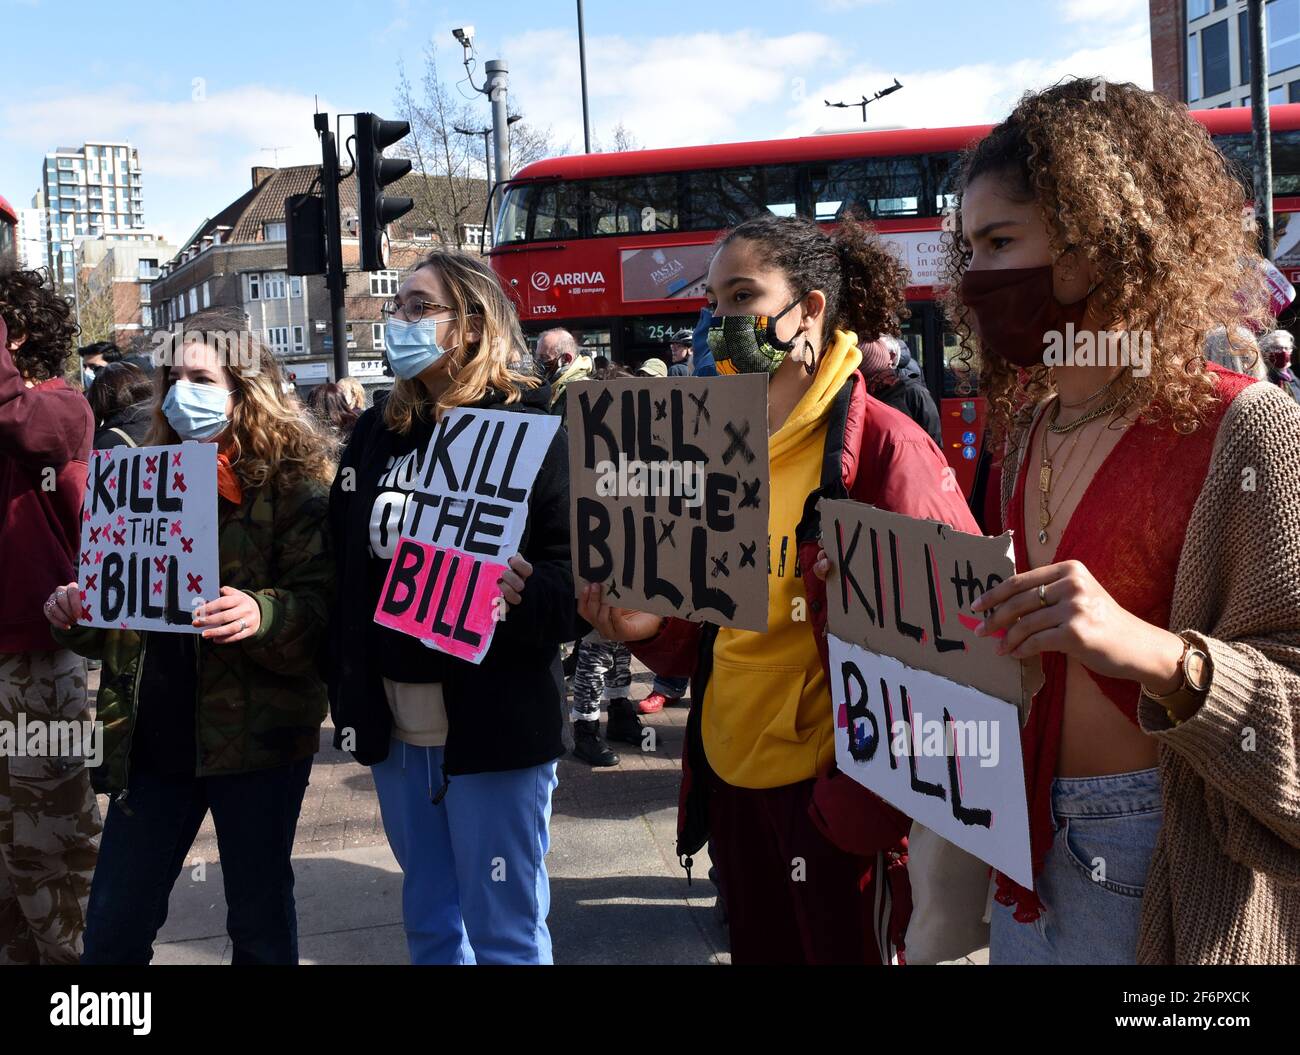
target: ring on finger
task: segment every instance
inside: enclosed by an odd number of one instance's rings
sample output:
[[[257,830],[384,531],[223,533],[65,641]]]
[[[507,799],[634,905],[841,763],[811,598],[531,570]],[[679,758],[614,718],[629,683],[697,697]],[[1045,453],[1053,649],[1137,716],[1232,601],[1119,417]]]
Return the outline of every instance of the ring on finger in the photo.
[[[1046,588],[1045,584],[1040,584],[1037,589],[1037,594],[1040,607],[1046,607],[1049,603],[1046,598],[1045,594]]]
[[[239,624],[239,628],[241,632],[246,631],[247,629],[247,621],[244,619],[240,619]]]

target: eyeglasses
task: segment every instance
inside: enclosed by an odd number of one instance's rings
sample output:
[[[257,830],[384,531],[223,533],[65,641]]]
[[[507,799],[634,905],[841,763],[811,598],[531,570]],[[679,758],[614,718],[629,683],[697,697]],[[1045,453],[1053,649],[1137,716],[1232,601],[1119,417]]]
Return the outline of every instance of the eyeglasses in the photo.
[[[383,316],[385,320],[398,316],[406,321],[417,322],[444,312],[456,313],[452,306],[443,305],[417,298],[413,298],[402,302],[391,300],[385,302],[381,310]]]

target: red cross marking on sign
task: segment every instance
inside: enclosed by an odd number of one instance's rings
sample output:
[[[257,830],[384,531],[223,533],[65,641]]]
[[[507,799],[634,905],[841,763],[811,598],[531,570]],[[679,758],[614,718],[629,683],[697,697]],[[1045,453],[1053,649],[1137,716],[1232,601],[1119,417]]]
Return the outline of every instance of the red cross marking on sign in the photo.
[[[187,573],[188,584],[187,588],[189,592],[201,593],[201,588],[202,576]]]

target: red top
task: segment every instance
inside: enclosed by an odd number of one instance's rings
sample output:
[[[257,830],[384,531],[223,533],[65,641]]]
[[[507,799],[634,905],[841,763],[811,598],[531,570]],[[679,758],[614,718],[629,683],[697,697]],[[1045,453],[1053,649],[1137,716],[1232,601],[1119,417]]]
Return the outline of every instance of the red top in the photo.
[[[85,397],[60,377],[27,387],[8,350],[6,325],[0,318],[0,543],[4,556],[0,561],[0,653],[55,650],[56,646],[43,613],[44,602],[57,586],[76,580],[74,559],[80,539],[80,510],[88,471],[87,462],[93,431],[93,416]]]
[[[1168,627],[1174,584],[1187,526],[1207,475],[1219,424],[1228,405],[1253,379],[1208,364],[1207,369],[1216,377],[1218,400],[1202,425],[1189,435],[1139,422],[1131,425],[1096,471],[1059,541],[1053,561],[1080,560],[1121,607],[1154,626]],[[1042,655],[1045,682],[1033,700],[1029,720],[1021,732],[1029,813],[1032,865],[1036,877],[1054,838],[1050,793],[1058,762],[1067,677],[1066,655],[1052,651]],[[1025,546],[1024,491],[1030,459],[1027,453],[1019,466],[1016,485],[1006,513],[1007,526],[1013,531],[1017,569],[1030,569]],[[1136,682],[1101,676],[1089,670],[1088,674],[1110,701],[1136,726],[1141,687]],[[1004,905],[1016,907],[1015,919],[1032,923],[1043,908],[1036,895],[999,873],[997,899]],[[1031,451],[1039,417],[1025,450]]]

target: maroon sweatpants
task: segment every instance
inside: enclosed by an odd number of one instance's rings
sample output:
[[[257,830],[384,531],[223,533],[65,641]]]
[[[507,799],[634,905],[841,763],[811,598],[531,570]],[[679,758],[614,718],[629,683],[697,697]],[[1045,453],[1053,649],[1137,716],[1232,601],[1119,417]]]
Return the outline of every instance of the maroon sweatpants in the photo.
[[[768,789],[745,789],[730,785],[715,776],[711,782],[709,855],[716,866],[728,917],[733,964],[878,964],[889,962],[881,947],[891,906],[880,856],[860,857],[839,850],[819,832],[808,815],[814,780]]]

